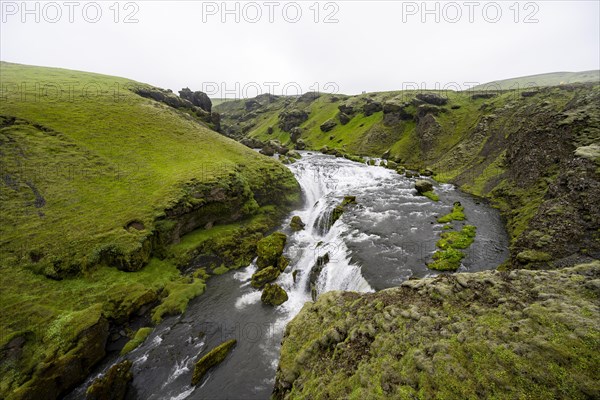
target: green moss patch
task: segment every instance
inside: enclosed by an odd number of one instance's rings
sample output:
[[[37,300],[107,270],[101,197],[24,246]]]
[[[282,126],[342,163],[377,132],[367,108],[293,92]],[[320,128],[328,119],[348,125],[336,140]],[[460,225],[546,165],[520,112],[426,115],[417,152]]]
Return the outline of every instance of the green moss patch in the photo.
[[[143,343],[150,334],[153,329],[149,327],[139,328],[131,340],[127,342],[121,351],[121,355],[125,355],[133,350]]]
[[[464,212],[464,207],[458,202],[453,205],[453,207],[452,211],[448,214],[441,217],[437,218],[438,223],[446,223],[454,221],[462,221],[466,219]]]

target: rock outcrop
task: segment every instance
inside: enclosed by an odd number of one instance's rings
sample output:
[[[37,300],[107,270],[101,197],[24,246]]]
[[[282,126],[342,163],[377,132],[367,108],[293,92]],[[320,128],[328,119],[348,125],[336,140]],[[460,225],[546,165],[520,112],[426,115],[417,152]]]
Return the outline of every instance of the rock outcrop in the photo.
[[[206,93],[199,91],[192,91],[188,88],[183,88],[179,93],[180,97],[188,101],[194,105],[211,114],[212,108],[212,102]]]

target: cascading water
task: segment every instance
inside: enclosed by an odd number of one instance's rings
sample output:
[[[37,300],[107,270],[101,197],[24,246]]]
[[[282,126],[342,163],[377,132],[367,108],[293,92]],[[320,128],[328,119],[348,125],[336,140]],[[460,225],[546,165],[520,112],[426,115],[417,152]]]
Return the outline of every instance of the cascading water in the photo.
[[[302,209],[294,212],[305,224],[305,230],[291,232],[288,218],[280,229],[289,235],[285,253],[291,264],[276,281],[288,292],[289,300],[278,307],[265,306],[260,300],[261,292],[251,287],[250,280],[257,267],[253,264],[232,274],[212,277],[204,294],[190,303],[184,316],[166,318],[142,345],[126,356],[133,361],[134,382],[127,398],[140,399],[268,399],[271,393],[285,324],[298,313],[304,304],[320,294],[334,289],[367,292],[397,285],[405,279],[433,274],[424,263],[435,250],[435,243],[442,229],[435,217],[449,212],[454,201],[460,201],[465,207],[470,223],[477,226],[477,236],[460,269],[470,271],[493,268],[507,257],[507,238],[498,213],[448,185],[437,186],[443,200],[437,203],[415,194],[413,181],[381,167],[373,167],[326,155],[303,153],[303,158],[290,166],[302,188],[305,201]],[[219,367],[211,370],[200,386],[190,387],[194,364],[200,353],[232,338],[238,339],[236,348]],[[356,196],[358,204],[349,206],[338,221],[329,227],[330,214],[346,195]],[[85,384],[68,398],[84,398]],[[104,370],[121,359],[114,357],[103,366]]]

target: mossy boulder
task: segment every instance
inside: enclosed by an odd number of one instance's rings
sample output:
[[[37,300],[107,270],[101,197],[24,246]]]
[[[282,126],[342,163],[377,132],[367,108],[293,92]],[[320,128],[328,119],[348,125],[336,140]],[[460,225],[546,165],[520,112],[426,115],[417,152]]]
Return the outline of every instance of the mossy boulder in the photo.
[[[415,188],[419,194],[423,194],[423,193],[432,191],[433,187],[432,183],[426,180],[420,180],[422,179],[415,181]]]
[[[191,383],[194,386],[200,382],[209,369],[221,363],[237,343],[236,339],[232,339],[221,344],[213,349],[196,362]]]
[[[266,284],[263,290],[261,297],[262,302],[269,305],[276,306],[283,304],[284,302],[288,300],[288,296],[286,291],[277,284]]]
[[[520,262],[525,264],[532,263],[548,262],[552,259],[551,255],[547,253],[542,251],[532,250],[525,250],[517,254],[517,260]]]
[[[332,130],[337,124],[337,122],[336,121],[332,119],[328,119],[328,120],[321,124],[320,126],[320,130],[323,132],[328,132]]]
[[[145,327],[138,330],[133,338],[125,344],[121,351],[121,355],[125,355],[133,350],[143,343],[152,331],[152,328],[148,327]]]
[[[299,231],[304,229],[305,228],[305,224],[304,223],[299,216],[293,216],[291,222],[290,221],[290,226],[293,231]]]
[[[262,288],[266,284],[275,280],[281,273],[280,269],[272,266],[268,267],[260,270],[254,273],[251,278],[251,285],[256,288]]]
[[[296,151],[292,150],[287,153],[289,154],[287,154],[290,159],[294,159],[298,160],[302,158],[300,154]]]
[[[125,360],[112,366],[105,375],[95,380],[88,388],[86,392],[86,400],[120,400],[125,399],[129,383],[133,380],[133,375],[131,371],[132,363],[130,360]]]
[[[342,207],[347,205],[350,204],[356,204],[356,196],[345,196],[341,204]]]
[[[258,253],[257,264],[258,268],[262,269],[270,266],[279,267],[279,261],[287,240],[287,236],[281,232],[276,232],[258,241],[257,246],[257,255]]]

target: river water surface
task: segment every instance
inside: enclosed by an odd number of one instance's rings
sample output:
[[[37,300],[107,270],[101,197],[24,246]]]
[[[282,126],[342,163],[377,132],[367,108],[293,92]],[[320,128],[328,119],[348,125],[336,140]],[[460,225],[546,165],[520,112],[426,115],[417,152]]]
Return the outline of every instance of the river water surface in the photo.
[[[184,315],[166,318],[142,345],[125,357],[133,361],[134,380],[127,398],[144,400],[157,399],[268,399],[272,391],[284,325],[297,314],[305,303],[312,300],[309,279],[310,272],[318,257],[328,253],[329,258],[316,282],[316,294],[334,290],[368,292],[398,285],[408,278],[436,275],[425,266],[434,251],[442,229],[436,218],[451,211],[454,201],[460,201],[465,207],[467,222],[454,222],[456,229],[467,223],[477,227],[477,235],[458,272],[475,271],[493,268],[508,257],[508,239],[498,212],[479,200],[460,192],[450,184],[434,185],[441,201],[435,202],[415,194],[414,181],[385,168],[356,163],[342,158],[307,152],[302,152],[303,158],[289,166],[301,185],[304,197],[304,207],[292,213],[281,228],[289,237],[284,253],[290,260],[290,265],[276,281],[288,292],[289,300],[275,309],[260,302],[261,292],[250,286],[250,279],[257,266],[253,264],[238,271],[209,278],[206,293],[190,302]],[[237,339],[237,345],[224,362],[209,372],[201,384],[196,387],[190,385],[194,364],[200,354],[231,338]],[[319,229],[319,222],[347,195],[356,196],[357,204],[349,206],[340,219],[328,230]],[[111,357],[88,381],[67,398],[83,398],[88,382],[121,358]],[[287,226],[292,215],[299,215],[306,225],[304,231],[292,232]],[[295,281],[292,273],[297,269]]]

